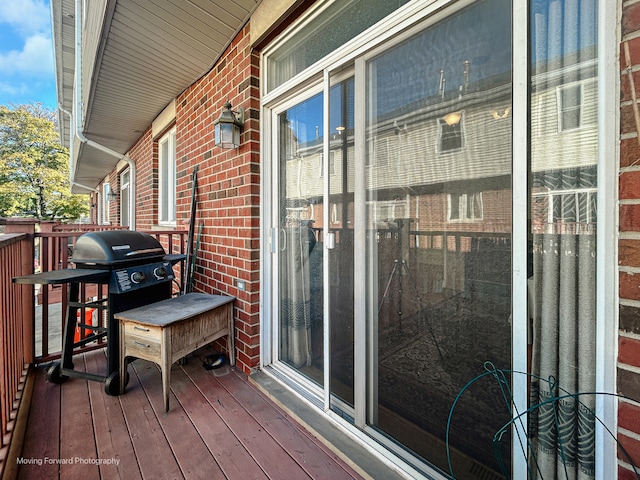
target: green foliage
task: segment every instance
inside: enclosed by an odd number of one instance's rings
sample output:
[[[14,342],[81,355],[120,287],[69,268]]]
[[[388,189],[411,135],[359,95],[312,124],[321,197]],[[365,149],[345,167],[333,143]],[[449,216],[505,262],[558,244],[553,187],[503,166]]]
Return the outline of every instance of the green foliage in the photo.
[[[39,104],[31,104],[8,107],[0,105],[0,217],[18,216],[25,217],[33,217],[43,220],[54,220],[65,221],[78,219],[89,212],[88,196],[71,194],[69,179],[69,157],[68,150],[59,144],[59,137],[55,123],[55,113]]]

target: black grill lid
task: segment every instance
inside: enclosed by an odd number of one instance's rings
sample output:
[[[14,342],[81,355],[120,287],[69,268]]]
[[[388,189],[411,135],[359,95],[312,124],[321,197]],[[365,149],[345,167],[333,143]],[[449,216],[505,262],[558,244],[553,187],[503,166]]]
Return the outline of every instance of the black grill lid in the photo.
[[[111,230],[107,231],[89,232],[78,237],[73,252],[71,261],[78,266],[88,265],[107,266],[128,263],[150,262],[162,258],[165,254],[163,247],[154,236],[145,233],[127,230]]]

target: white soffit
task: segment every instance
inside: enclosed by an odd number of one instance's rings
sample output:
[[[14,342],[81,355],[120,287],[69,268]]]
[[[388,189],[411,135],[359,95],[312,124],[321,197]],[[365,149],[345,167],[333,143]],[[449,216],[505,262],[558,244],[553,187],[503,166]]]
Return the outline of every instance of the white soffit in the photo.
[[[86,12],[87,18],[97,13],[102,16],[102,32],[84,32],[83,46],[97,43],[97,52],[83,52],[83,76],[93,71],[89,92],[82,96],[88,99],[83,130],[86,137],[123,155],[174,98],[211,68],[238,31],[246,22],[260,0],[117,0],[93,1],[84,4],[101,10]],[[75,31],[74,24],[75,0],[52,0],[52,12],[58,96],[59,104],[68,111],[72,110],[73,101]],[[117,163],[118,158],[84,145],[77,153],[74,181],[83,185],[96,186]],[[68,146],[71,134],[67,118],[61,115],[63,143]]]

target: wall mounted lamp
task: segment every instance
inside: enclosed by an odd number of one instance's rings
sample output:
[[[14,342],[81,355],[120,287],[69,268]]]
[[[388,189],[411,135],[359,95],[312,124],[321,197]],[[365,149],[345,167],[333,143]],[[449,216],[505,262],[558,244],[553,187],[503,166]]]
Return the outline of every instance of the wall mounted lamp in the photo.
[[[233,111],[231,103],[228,100],[224,105],[223,110],[219,118],[214,122],[215,130],[215,145],[227,149],[238,148],[240,144],[240,135],[244,122],[245,110],[241,106],[237,111]]]
[[[442,120],[449,126],[457,125],[460,121],[462,116],[462,112],[452,112],[442,117]]]
[[[108,191],[106,198],[108,202],[112,202],[116,200],[117,199],[117,195],[115,191],[111,190]]]

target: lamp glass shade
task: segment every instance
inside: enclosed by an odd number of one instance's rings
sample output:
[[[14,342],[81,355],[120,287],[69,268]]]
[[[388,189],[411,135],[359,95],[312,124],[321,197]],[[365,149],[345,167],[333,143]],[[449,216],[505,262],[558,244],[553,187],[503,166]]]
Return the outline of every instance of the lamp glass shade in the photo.
[[[237,148],[240,144],[240,128],[234,123],[219,122],[215,126],[215,144],[223,148],[228,149]]]

